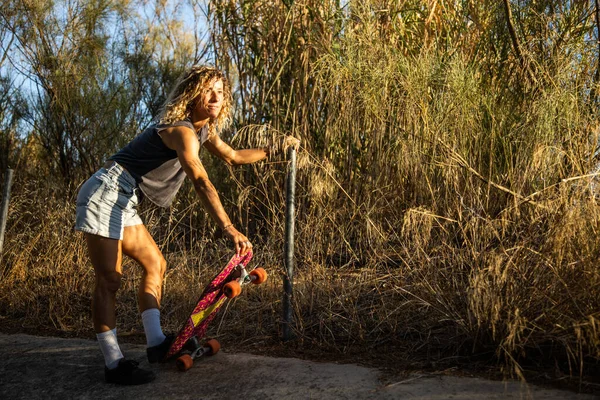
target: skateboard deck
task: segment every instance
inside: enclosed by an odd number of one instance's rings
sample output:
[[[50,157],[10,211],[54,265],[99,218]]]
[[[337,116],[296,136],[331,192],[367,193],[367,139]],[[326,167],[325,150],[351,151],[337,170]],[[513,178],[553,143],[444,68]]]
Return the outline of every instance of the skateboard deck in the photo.
[[[248,274],[246,268],[253,255],[251,251],[242,256],[234,255],[220,273],[213,278],[203,291],[195,307],[177,335],[165,357],[165,361],[181,353],[185,346],[194,348],[190,361],[186,361],[186,367],[179,368],[185,370],[189,368],[193,359],[200,356],[205,352],[199,347],[199,342],[204,336],[209,325],[216,315],[227,298],[235,297],[241,290],[241,285],[248,283],[262,283],[266,278],[266,272],[259,267]],[[207,343],[209,352],[216,353],[219,347],[218,342],[213,340]]]

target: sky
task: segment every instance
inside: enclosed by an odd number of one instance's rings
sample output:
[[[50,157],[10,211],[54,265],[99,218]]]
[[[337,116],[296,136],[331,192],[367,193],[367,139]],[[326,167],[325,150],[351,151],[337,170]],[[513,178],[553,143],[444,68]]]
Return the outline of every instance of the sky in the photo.
[[[156,14],[156,7],[164,7],[162,13],[168,13],[183,24],[185,30],[202,37],[207,30],[207,23],[202,13],[208,0],[135,0],[133,2],[139,15],[150,24],[161,24],[161,13]],[[18,40],[11,41],[11,35],[6,35],[0,38],[1,47],[0,52],[0,60],[5,60],[0,66],[0,76],[8,76],[12,79],[11,88],[20,89],[26,97],[37,96],[38,90],[36,78],[29,73],[29,64],[23,61],[22,55],[17,51]],[[55,0],[55,9],[58,17],[64,23],[67,19],[67,11],[69,6],[85,3],[85,0]],[[112,37],[117,37],[123,28],[117,24],[117,18],[110,18],[107,24],[107,33]],[[56,45],[60,46],[63,37],[54,37]],[[195,19],[195,13],[198,19],[196,23]],[[9,56],[5,57],[7,51]]]

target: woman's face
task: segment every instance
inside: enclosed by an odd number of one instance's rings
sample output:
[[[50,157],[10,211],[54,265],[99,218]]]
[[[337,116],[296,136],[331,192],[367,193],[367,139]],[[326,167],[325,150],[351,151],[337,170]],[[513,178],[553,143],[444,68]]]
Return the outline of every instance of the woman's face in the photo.
[[[202,92],[198,99],[196,106],[196,111],[198,114],[199,120],[210,119],[216,119],[221,111],[223,105],[224,95],[223,81],[219,79],[215,79],[209,83],[209,84]]]

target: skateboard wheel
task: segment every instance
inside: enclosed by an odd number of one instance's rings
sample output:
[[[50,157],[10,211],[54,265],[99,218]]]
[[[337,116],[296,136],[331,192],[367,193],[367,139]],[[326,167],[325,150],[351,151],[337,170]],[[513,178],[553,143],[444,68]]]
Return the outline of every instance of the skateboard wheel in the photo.
[[[211,353],[207,355],[214,355],[218,353],[220,349],[220,343],[215,339],[211,339],[206,342],[206,346],[210,348],[211,349]]]
[[[258,267],[260,268],[256,268],[250,272],[250,276],[253,276],[252,283],[255,284],[260,284],[266,281],[268,276],[266,271],[262,268]]]
[[[233,298],[237,296],[241,293],[241,288],[240,284],[236,281],[232,281],[225,284],[223,289],[224,293],[227,298]]]
[[[191,368],[193,364],[193,360],[191,356],[187,354],[183,354],[185,355],[180,356],[176,361],[177,368],[181,371],[184,372]]]

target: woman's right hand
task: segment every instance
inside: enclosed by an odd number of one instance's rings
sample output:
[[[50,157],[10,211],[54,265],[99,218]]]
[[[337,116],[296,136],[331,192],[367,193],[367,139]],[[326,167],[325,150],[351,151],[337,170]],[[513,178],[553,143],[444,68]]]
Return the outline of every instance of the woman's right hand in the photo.
[[[242,234],[232,225],[231,225],[224,229],[225,234],[233,241],[235,248],[237,256],[244,256],[248,251],[252,250],[252,245],[246,236]]]

